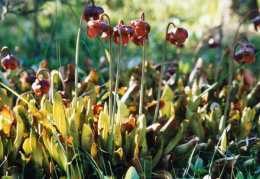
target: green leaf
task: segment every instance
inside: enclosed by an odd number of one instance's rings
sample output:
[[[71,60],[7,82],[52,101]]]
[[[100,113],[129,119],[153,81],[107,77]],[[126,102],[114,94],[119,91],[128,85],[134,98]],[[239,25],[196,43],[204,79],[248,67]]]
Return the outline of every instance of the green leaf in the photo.
[[[68,114],[66,110],[65,111],[65,107],[62,103],[62,98],[60,94],[60,93],[57,92],[55,95],[54,100],[53,109],[53,113],[56,125],[59,131],[62,136],[66,136],[67,134],[67,126],[68,126],[67,122],[68,118]]]
[[[195,163],[195,169],[198,170],[202,168],[203,168],[203,160],[200,158],[198,158]]]
[[[125,179],[139,179],[139,178],[138,174],[133,166],[131,166],[128,170],[126,174],[126,175]]]
[[[10,86],[9,80],[5,77],[1,70],[0,71],[0,78],[4,85],[5,84],[6,86]]]
[[[174,96],[174,94],[171,88],[167,85],[164,87],[164,90],[162,94],[161,99],[165,101],[169,101],[173,100]]]
[[[2,162],[4,158],[4,151],[1,135],[0,137],[0,162]]]
[[[244,177],[241,171],[239,171],[236,176],[236,179],[244,179]]]

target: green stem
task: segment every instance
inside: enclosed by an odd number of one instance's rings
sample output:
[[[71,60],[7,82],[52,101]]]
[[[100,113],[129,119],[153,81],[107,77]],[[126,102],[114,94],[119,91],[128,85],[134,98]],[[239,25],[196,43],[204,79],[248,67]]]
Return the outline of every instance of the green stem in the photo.
[[[82,23],[85,10],[90,1],[91,1],[93,0],[88,0],[85,4],[84,8],[82,12],[81,19],[80,17],[80,22],[77,36],[76,47],[75,62],[75,98],[79,97],[78,96],[78,70],[79,62],[78,58],[79,54],[79,45],[81,33]]]
[[[110,119],[112,123],[112,97],[113,93],[112,95],[113,87],[113,73],[114,65],[112,59],[112,39],[110,36],[109,43],[109,64],[110,62],[109,67],[109,121]],[[103,16],[107,17],[109,26],[111,26],[111,24],[109,16],[107,14],[103,13],[100,17],[100,18],[103,22]],[[113,123],[109,124],[112,125],[112,124]]]
[[[144,95],[144,91],[145,75],[145,61],[146,55],[145,57],[146,53],[145,49],[146,45],[146,37],[144,37],[143,40],[143,53],[142,64],[142,68],[141,87],[140,95],[139,110],[139,115],[142,115],[143,101]],[[141,18],[144,22],[145,19],[144,12],[142,12],[141,14]]]
[[[141,88],[140,95],[139,110],[139,115],[142,115],[143,101],[144,95],[144,91],[145,75],[145,46],[146,40],[144,37],[143,44],[143,52],[142,67],[142,71],[141,75],[142,73],[141,82]]]
[[[119,39],[118,48],[119,46],[118,59],[117,70],[116,79],[115,90],[114,99],[113,110],[111,124],[110,128],[111,130],[109,144],[109,148],[108,150],[110,154],[113,154],[113,139],[114,141],[113,137],[114,125],[115,115],[113,114],[115,114],[117,99],[118,90],[119,82],[120,68],[121,52],[122,35],[121,32],[121,24],[123,24],[123,21],[121,20],[120,19],[118,27]]]
[[[243,43],[239,42],[235,45],[233,52],[233,54],[230,67],[229,78],[228,86],[227,95],[225,106],[224,113],[224,120],[222,124],[223,125],[222,128],[223,130],[225,127],[226,120],[228,108],[230,99],[231,89],[232,76],[233,72],[232,74],[234,63],[235,51],[238,45],[241,45],[244,49],[244,47]]]
[[[165,35],[165,40],[163,52],[161,66],[160,76],[159,83],[157,98],[157,102],[154,116],[153,123],[157,122],[156,121],[159,109],[159,103],[161,96],[161,88],[163,73],[164,62],[165,58],[165,54],[166,50],[167,42],[166,36]],[[168,33],[169,26],[172,24],[175,28],[176,27],[174,23],[170,22],[167,26],[166,30],[166,34]]]
[[[109,50],[110,60],[109,64],[110,62],[109,77],[109,83],[110,81],[109,88],[109,120],[111,120],[111,124],[109,125],[113,125],[112,122],[112,97],[113,93],[112,95],[113,87],[113,73],[114,69],[113,68],[112,53],[112,40],[110,37],[109,44]]]

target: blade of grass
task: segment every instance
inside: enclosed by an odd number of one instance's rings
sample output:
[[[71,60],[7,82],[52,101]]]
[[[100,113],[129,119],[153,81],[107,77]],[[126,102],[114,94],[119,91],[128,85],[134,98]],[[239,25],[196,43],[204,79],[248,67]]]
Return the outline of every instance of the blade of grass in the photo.
[[[27,101],[25,100],[27,99],[25,99],[16,92],[1,82],[0,81],[0,85],[2,85],[4,87],[16,96],[21,100],[23,101],[28,105],[33,108],[38,112],[38,109],[34,106],[33,106]]]

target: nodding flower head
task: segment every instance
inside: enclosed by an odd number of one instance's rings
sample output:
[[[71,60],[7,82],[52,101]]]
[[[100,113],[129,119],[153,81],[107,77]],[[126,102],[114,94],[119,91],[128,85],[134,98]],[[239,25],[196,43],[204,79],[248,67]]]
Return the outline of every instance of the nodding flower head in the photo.
[[[208,46],[211,48],[215,48],[218,47],[219,43],[217,42],[215,38],[211,37],[213,38],[210,38],[208,42]]]
[[[20,65],[20,61],[15,57],[12,55],[7,55],[7,56],[3,58],[1,62],[1,65],[6,71],[7,69],[14,70]]]
[[[258,30],[258,29],[260,26],[260,16],[258,16],[256,17],[250,21],[254,24],[254,28],[257,32]]]
[[[126,46],[130,40],[134,33],[134,28],[132,26],[126,25],[120,25],[120,28],[122,40],[123,45]],[[114,42],[117,44],[119,43],[118,39],[119,37],[119,26],[117,26],[113,28],[114,32],[113,37]]]
[[[97,20],[99,19],[99,15],[103,13],[104,12],[103,8],[98,6],[93,5],[88,7],[87,7],[84,12],[84,16],[83,16],[84,18],[87,22],[90,21],[91,16],[93,19],[93,20]]]
[[[92,20],[88,22],[87,27],[87,36],[93,39],[97,37],[100,34],[102,34],[100,38],[102,39],[106,39],[105,38],[109,40],[111,37],[112,31],[113,33],[113,28],[107,24],[105,23],[103,22],[105,21],[99,20]]]
[[[252,44],[246,43],[248,44],[244,44],[241,49],[234,54],[234,58],[237,62],[241,64],[245,63],[250,64],[254,62],[255,60],[254,53],[255,55],[255,48]]]
[[[166,40],[170,42],[172,44],[177,45],[175,46],[179,46],[183,45],[183,44],[186,40],[188,37],[188,32],[183,28],[175,28],[173,29],[166,34]]]
[[[40,78],[41,79],[36,79],[34,83],[32,84],[32,88],[34,92],[37,96],[41,96],[45,93],[48,93],[50,88],[49,80]]]
[[[11,54],[11,52],[8,47],[7,48],[6,46],[2,48],[0,53],[0,57],[1,59],[2,52],[5,50],[7,50],[9,54],[1,60],[1,65],[5,70],[10,69],[10,70],[14,70],[20,65],[20,61],[15,57]]]
[[[147,22],[142,20],[143,19],[138,19],[140,20],[133,20],[128,23],[128,25],[132,26],[134,29],[134,33],[132,39],[132,43],[133,41],[136,45],[140,46],[140,44],[143,45],[143,39],[145,38],[148,40],[145,42],[149,43],[149,40],[148,35],[150,31],[151,27],[150,26]]]

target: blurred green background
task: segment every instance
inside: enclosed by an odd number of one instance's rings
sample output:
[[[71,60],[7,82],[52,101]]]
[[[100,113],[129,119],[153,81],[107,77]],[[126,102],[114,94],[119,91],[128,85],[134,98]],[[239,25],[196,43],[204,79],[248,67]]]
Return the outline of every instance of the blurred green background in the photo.
[[[168,42],[166,54],[166,61],[170,61],[179,60],[180,69],[182,73],[189,73],[192,69],[192,59],[196,60],[200,55],[204,59],[207,65],[211,63],[216,63],[220,57],[221,52],[227,45],[233,41],[235,32],[238,26],[238,22],[251,9],[258,8],[259,1],[255,0],[148,0],[95,0],[95,5],[103,7],[105,12],[110,16],[113,26],[115,26],[121,18],[126,25],[131,19],[139,19],[141,12],[144,11],[146,20],[151,26],[150,43],[147,49],[147,59],[155,64],[160,62],[162,54],[166,27],[169,21],[173,21],[177,26],[187,29],[189,35],[184,48],[178,49]],[[48,59],[50,68],[57,68],[60,66],[65,66],[69,63],[74,63],[77,33],[79,25],[79,21],[84,5],[85,1],[79,0],[58,0],[54,1],[42,0],[0,0],[2,7],[0,13],[2,14],[0,24],[0,45],[9,47],[15,56],[21,59],[23,66],[38,66],[41,60]],[[99,63],[101,57],[105,56],[104,47],[108,49],[108,41],[95,39],[87,39],[86,32],[86,22],[83,22],[83,28],[81,40],[79,57],[82,74],[87,74],[94,64],[94,62]],[[142,56],[142,48],[129,43],[127,47],[123,47],[123,54],[122,66],[123,70],[126,68],[130,69],[139,64]],[[256,51],[260,50],[259,35],[249,21],[258,14],[254,13],[246,19],[239,32],[239,36],[245,35],[249,38],[251,43],[255,45]],[[222,47],[213,49],[209,49],[206,41],[196,57],[193,57],[195,48],[207,33],[211,33],[218,41],[221,40]],[[256,68],[260,63],[256,61],[256,64],[248,68],[253,72],[260,71]],[[4,11],[8,5],[8,12],[4,15]],[[113,43],[113,51],[117,45]]]

